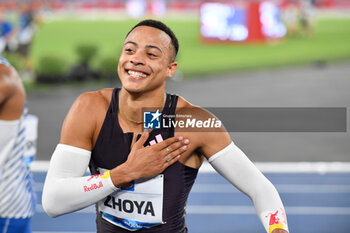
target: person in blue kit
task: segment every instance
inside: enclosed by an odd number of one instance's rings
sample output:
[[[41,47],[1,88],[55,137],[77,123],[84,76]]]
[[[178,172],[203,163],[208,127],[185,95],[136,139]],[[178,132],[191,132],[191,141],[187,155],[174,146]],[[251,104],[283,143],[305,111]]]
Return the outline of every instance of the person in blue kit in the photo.
[[[172,77],[177,68],[176,56],[179,46],[176,36],[166,25],[159,21],[151,20],[143,20],[131,29],[127,35],[123,45],[123,50],[118,62],[118,74],[122,84],[122,88],[106,89],[82,94],[75,102],[67,115],[62,127],[61,138],[52,156],[44,187],[42,201],[43,207],[48,215],[54,217],[74,211],[96,203],[97,219],[97,232],[117,233],[134,231],[151,233],[181,233],[188,232],[185,222],[185,207],[187,198],[203,160],[207,159],[212,166],[231,183],[251,198],[260,219],[267,232],[280,233],[288,232],[287,220],[283,204],[275,188],[232,141],[223,126],[212,132],[189,130],[180,130],[180,125],[171,124],[166,127],[157,127],[150,132],[143,132],[143,114],[152,114],[147,123],[153,124],[160,115],[169,116],[170,121],[177,121],[175,116],[188,113],[199,119],[216,119],[213,115],[199,107],[193,105],[181,97],[165,92],[166,80]],[[93,176],[83,176],[88,166]],[[144,111],[145,107],[155,108],[155,111]]]
[[[4,58],[0,57],[0,232],[5,233],[32,233],[30,221],[35,212],[35,207],[36,203],[32,183],[32,178],[28,160],[26,154],[26,125],[27,109],[25,103],[26,95],[21,81],[15,69]]]
[[[35,12],[33,8],[29,3],[24,2],[20,4],[19,3],[19,8],[18,37],[17,35],[18,45],[17,52],[22,55],[26,57],[29,60],[30,47],[34,36],[37,25],[37,20],[35,16]]]
[[[8,43],[11,37],[11,35],[13,32],[13,27],[11,23],[5,20],[2,12],[0,12],[0,53],[1,55],[4,51],[8,50]]]

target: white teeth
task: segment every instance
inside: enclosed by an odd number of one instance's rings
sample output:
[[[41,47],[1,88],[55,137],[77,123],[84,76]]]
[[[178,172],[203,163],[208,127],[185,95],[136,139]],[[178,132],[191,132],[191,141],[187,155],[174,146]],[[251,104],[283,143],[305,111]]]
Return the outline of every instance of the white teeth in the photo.
[[[147,75],[143,73],[130,70],[129,69],[128,74],[133,76],[137,78],[142,77],[140,78],[145,78]]]

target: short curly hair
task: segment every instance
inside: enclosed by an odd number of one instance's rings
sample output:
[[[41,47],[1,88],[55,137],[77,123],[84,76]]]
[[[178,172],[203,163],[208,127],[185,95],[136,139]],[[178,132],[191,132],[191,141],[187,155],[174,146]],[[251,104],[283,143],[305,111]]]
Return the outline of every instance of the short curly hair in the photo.
[[[147,26],[151,27],[156,28],[164,32],[170,37],[171,41],[171,43],[174,49],[174,54],[173,59],[174,61],[176,57],[179,49],[179,45],[178,40],[173,31],[166,25],[162,22],[157,20],[147,19],[142,21],[141,21],[137,24],[127,33],[126,38],[136,27],[143,26]]]

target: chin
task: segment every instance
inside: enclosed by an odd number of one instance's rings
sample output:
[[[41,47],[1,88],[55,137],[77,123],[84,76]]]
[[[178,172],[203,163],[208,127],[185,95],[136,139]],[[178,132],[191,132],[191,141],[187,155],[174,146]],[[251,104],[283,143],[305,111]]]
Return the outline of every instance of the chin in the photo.
[[[126,85],[122,85],[125,90],[129,93],[135,94],[140,93],[142,93],[144,89],[144,88],[138,85],[132,85],[134,84],[128,85],[128,84]]]

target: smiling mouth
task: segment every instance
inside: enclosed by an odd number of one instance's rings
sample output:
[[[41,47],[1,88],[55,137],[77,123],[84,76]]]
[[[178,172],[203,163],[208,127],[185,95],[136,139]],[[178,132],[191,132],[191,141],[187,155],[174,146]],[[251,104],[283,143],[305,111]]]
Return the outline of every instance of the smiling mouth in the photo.
[[[142,72],[130,70],[126,70],[126,71],[129,75],[129,77],[134,79],[139,80],[147,77],[149,75],[147,74]]]

